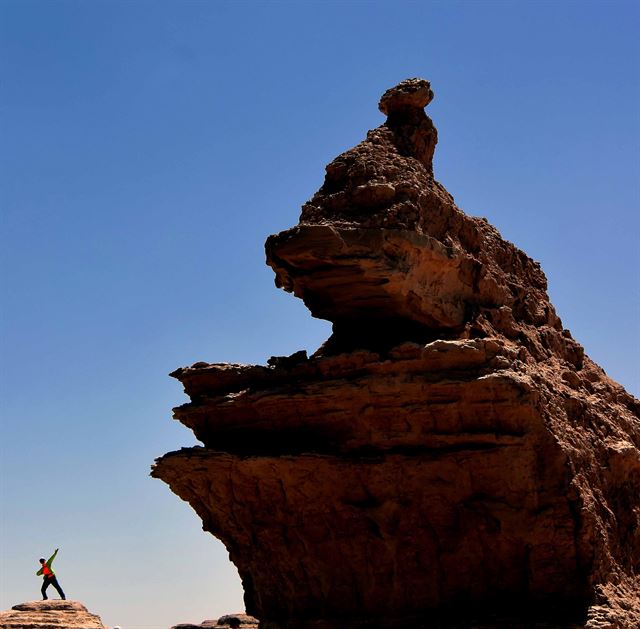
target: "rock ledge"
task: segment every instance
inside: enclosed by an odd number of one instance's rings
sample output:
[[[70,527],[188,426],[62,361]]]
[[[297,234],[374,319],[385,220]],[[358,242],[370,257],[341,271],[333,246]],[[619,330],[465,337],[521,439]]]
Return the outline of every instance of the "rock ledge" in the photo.
[[[98,616],[89,612],[83,604],[77,601],[69,600],[41,600],[21,603],[14,606],[9,610],[0,612],[0,629],[107,629]]]

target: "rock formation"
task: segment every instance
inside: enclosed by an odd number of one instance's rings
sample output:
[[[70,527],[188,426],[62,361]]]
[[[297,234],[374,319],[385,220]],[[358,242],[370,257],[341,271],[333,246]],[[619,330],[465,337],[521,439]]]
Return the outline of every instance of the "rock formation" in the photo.
[[[548,297],[541,267],[501,236],[486,220],[465,215],[433,175],[432,161],[438,134],[423,109],[434,96],[428,81],[412,78],[385,92],[379,106],[388,119],[361,143],[329,163],[323,187],[303,207],[299,225],[266,240],[267,262],[275,271],[277,285],[301,298],[314,316],[332,321],[333,335],[308,359],[305,352],[271,359],[267,366],[198,363],[173,373],[192,400],[174,412],[205,446],[174,451],[157,460],[152,473],[195,509],[207,530],[223,541],[244,582],[246,608],[268,629],[391,628],[437,626],[519,627],[536,619],[550,627],[635,627],[639,621],[640,597],[634,575],[640,574],[640,403],[596,366],[563,326]]]
[[[22,603],[14,606],[9,610],[0,612],[0,629],[106,629],[99,616],[88,612],[87,608],[79,602],[68,600],[41,600]]]
[[[174,626],[170,629],[211,629],[229,627],[231,619],[236,619],[240,621],[239,629],[258,629],[259,620],[247,615],[239,613],[240,614],[234,614],[222,616],[217,620],[206,620],[197,625],[187,623]]]

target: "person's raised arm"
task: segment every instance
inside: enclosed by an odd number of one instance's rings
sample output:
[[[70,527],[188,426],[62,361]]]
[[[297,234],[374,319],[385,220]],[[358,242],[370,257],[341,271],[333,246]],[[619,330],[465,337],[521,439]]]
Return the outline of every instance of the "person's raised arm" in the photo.
[[[56,549],[50,558],[47,560],[46,565],[50,568],[53,561],[57,554],[59,550],[60,549]]]

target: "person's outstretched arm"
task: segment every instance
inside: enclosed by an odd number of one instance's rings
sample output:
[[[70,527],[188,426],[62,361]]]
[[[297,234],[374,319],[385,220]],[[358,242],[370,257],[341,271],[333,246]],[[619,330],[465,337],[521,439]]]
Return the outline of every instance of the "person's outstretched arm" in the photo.
[[[49,559],[47,560],[46,565],[50,568],[53,561],[57,554],[59,549],[56,549],[55,551]]]

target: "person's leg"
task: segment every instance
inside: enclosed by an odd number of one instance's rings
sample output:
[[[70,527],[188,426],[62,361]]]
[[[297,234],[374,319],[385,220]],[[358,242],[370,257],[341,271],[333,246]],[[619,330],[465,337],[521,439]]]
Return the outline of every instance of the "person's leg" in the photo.
[[[56,577],[54,575],[51,579],[51,583],[57,591],[60,596],[62,600],[66,600],[64,593],[59,584]]]
[[[41,588],[41,592],[43,597],[43,600],[47,600],[48,598],[46,594],[46,590],[49,585],[49,580],[45,577],[43,580],[43,584]]]

